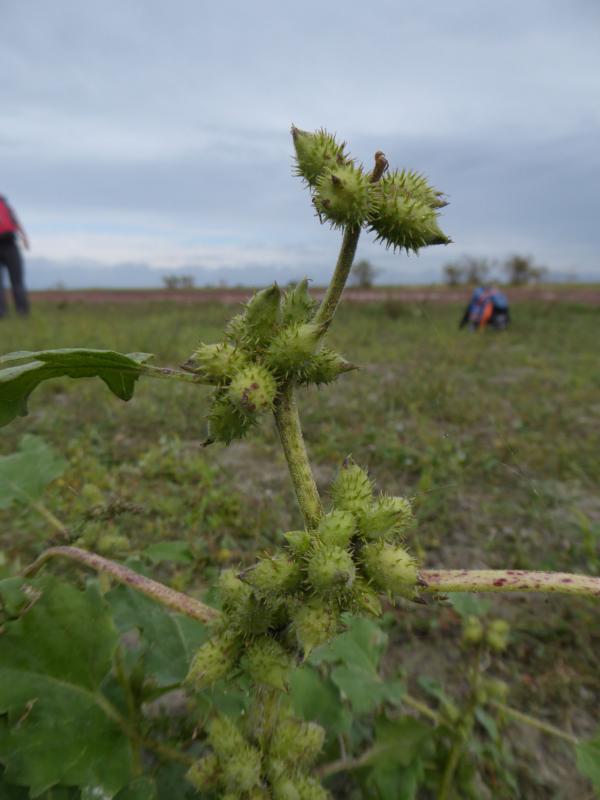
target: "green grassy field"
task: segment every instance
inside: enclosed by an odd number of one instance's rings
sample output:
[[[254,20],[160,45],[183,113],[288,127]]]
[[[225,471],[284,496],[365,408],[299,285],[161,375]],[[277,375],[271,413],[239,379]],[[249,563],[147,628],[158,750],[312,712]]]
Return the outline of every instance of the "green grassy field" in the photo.
[[[598,366],[599,308],[562,304],[519,304],[509,333],[474,335],[456,330],[461,311],[457,306],[389,303],[342,308],[330,334],[335,346],[361,370],[348,374],[331,387],[301,393],[299,399],[307,442],[319,486],[325,493],[343,457],[351,453],[386,492],[413,496],[419,522],[410,545],[428,567],[552,569],[600,574],[600,371]],[[47,491],[46,506],[72,530],[72,541],[120,558],[169,540],[186,541],[195,556],[192,564],[157,559],[156,574],[179,588],[205,588],[221,565],[249,563],[257,550],[267,549],[301,522],[271,421],[242,443],[204,448],[207,389],[142,379],[132,402],[124,405],[96,380],[75,382],[66,380],[42,386],[31,398],[29,417],[3,429],[0,453],[12,453],[24,433],[36,433],[52,444],[71,463],[67,474]],[[510,704],[580,735],[591,735],[600,720],[600,634],[597,603],[565,598],[527,598],[493,597],[492,612],[512,624],[512,645],[494,667],[494,674],[511,684]],[[112,307],[39,305],[30,320],[7,319],[0,324],[1,351],[83,346],[155,353],[155,364],[179,365],[200,341],[215,342],[233,308],[216,305],[193,308],[156,304]],[[459,618],[451,609],[431,604],[422,608],[406,604],[392,612],[396,617],[385,665],[390,674],[402,670],[418,695],[420,675],[436,679],[460,696],[462,681]],[[563,742],[510,727],[514,748],[513,771],[529,798],[586,797],[587,785],[577,776],[572,754]],[[27,509],[0,512],[0,549],[5,571],[27,561],[57,537],[42,517]]]

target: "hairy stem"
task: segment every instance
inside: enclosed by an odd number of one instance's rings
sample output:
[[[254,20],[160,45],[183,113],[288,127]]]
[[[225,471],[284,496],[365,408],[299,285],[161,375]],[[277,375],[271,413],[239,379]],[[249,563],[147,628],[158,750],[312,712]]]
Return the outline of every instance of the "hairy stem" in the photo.
[[[517,570],[420,570],[420,577],[423,582],[422,591],[435,593],[458,592],[529,592],[570,594],[600,598],[600,578],[560,572],[553,573]]]
[[[575,746],[579,743],[579,740],[574,736],[560,729],[549,723],[524,713],[497,701],[487,701],[508,717],[537,729],[537,730],[564,740]]]
[[[317,325],[322,325],[325,333],[332,321],[344,290],[354,258],[361,230],[359,225],[345,227],[341,248],[330,284],[315,316],[314,321]],[[375,155],[375,165],[370,177],[371,183],[377,183],[388,167],[388,163],[383,153],[379,150]]]
[[[275,410],[275,418],[282,446],[299,505],[307,528],[312,528],[316,526],[323,512],[322,505],[308,457],[302,431],[297,407],[292,386],[287,386],[278,398]]]
[[[178,370],[168,367],[158,367],[147,364],[141,364],[140,369],[141,375],[162,379],[175,380],[190,383],[201,384],[205,385],[206,381],[199,376],[191,373]]]
[[[49,559],[60,557],[77,562],[94,570],[110,574],[115,580],[136,590],[173,610],[198,620],[204,623],[210,622],[219,616],[219,612],[199,601],[182,593],[176,591],[158,582],[141,575],[115,562],[79,548],[67,546],[60,546],[47,549],[30,565],[24,569],[22,573],[25,577],[35,575]]]

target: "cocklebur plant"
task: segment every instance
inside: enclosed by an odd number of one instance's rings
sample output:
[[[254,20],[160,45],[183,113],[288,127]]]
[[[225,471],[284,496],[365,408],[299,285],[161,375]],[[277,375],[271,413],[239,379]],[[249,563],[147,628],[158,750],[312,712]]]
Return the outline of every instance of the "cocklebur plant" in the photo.
[[[190,784],[217,797],[319,800],[328,794],[308,769],[318,757],[324,734],[317,726],[291,717],[286,696],[292,672],[317,648],[340,633],[348,614],[378,617],[384,600],[422,601],[424,596],[467,591],[554,591],[600,597],[600,579],[583,576],[506,570],[425,570],[412,554],[408,543],[413,522],[410,500],[376,493],[369,475],[349,457],[342,464],[330,490],[330,506],[326,511],[307,456],[295,396],[299,387],[331,383],[355,367],[327,344],[327,334],[346,284],[362,228],[372,232],[387,247],[412,251],[450,241],[439,226],[439,214],[446,200],[421,174],[406,170],[389,172],[386,157],[378,150],[372,170],[356,164],[342,144],[326,131],[311,133],[292,128],[297,174],[306,181],[318,219],[344,231],[340,252],[329,287],[319,305],[311,297],[306,279],[284,293],[275,285],[259,291],[228,324],[221,342],[199,344],[180,370],[151,366],[148,354],[78,349],[13,353],[0,359],[7,366],[0,371],[0,425],[26,413],[28,397],[38,384],[51,377],[100,377],[119,398],[129,400],[141,375],[212,388],[206,444],[241,439],[269,413],[273,414],[303,520],[303,528],[285,533],[282,550],[263,557],[247,570],[225,570],[218,580],[219,611],[107,559],[71,546],[51,547],[25,572],[31,576],[52,557],[64,557],[91,567],[177,611],[209,625],[210,636],[195,652],[185,683],[192,695],[220,683],[250,687],[252,710],[237,722],[218,714],[208,726],[204,752],[189,769]],[[465,629],[465,642],[478,643],[484,635],[491,650],[502,651],[509,633],[503,625],[491,623],[486,630]]]

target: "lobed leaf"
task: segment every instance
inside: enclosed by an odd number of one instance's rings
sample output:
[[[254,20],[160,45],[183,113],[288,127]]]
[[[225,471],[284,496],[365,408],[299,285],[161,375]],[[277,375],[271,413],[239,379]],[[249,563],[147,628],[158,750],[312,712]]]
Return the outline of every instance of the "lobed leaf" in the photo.
[[[0,426],[6,425],[19,415],[24,416],[28,413],[27,402],[34,389],[45,380],[61,377],[81,378],[88,377],[99,377],[118,398],[127,401],[133,396],[135,382],[143,370],[143,365],[152,355],[144,353],[121,354],[114,351],[77,348],[40,351],[21,351],[1,356],[0,362],[12,364],[0,370]]]

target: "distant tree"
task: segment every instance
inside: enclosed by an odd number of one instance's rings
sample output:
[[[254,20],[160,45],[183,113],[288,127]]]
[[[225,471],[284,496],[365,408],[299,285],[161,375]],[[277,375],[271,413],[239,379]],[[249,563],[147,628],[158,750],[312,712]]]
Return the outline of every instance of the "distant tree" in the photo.
[[[532,257],[528,256],[513,255],[507,259],[503,265],[503,269],[507,276],[508,283],[515,286],[538,282],[543,279],[547,272],[546,267],[535,266]]]
[[[360,288],[371,288],[375,281],[376,276],[380,271],[371,264],[371,262],[366,259],[362,259],[355,263],[351,270],[350,276],[354,285]]]
[[[164,275],[162,278],[165,288],[170,290],[181,289],[191,289],[194,285],[194,277],[190,275],[174,275]]]
[[[480,284],[485,283],[489,276],[490,271],[490,265],[488,259],[472,256],[464,256],[456,262],[451,262],[444,267],[445,280],[448,285],[455,286],[463,284]]]

